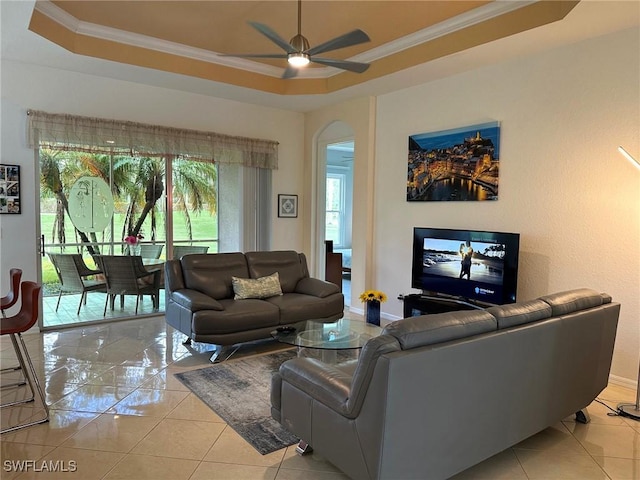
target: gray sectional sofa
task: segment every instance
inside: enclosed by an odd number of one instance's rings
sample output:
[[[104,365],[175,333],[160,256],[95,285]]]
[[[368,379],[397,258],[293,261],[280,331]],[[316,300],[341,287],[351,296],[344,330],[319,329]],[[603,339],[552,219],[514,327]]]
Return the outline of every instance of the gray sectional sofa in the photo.
[[[330,366],[312,358],[298,358],[285,362],[273,378],[271,396],[273,417],[350,477],[356,479],[446,479],[478,463],[577,412],[577,420],[586,421],[583,411],[607,385],[612,357],[620,306],[608,296],[589,289],[580,289],[546,296],[532,301],[488,308],[484,311],[461,311],[403,319],[388,325],[380,336],[367,341],[358,360]]]
[[[328,322],[335,321],[343,316],[344,298],[337,285],[310,277],[304,254],[293,251],[272,251],[267,252],[200,254],[185,255],[181,259],[167,261],[165,267],[166,308],[165,313],[167,323],[185,334],[190,340],[214,344],[216,348],[211,358],[211,362],[227,358],[236,344],[270,337],[270,332],[280,326],[292,326],[300,322],[313,319]],[[277,272],[283,294],[265,298],[235,299],[232,277],[244,279],[255,279],[271,275]]]

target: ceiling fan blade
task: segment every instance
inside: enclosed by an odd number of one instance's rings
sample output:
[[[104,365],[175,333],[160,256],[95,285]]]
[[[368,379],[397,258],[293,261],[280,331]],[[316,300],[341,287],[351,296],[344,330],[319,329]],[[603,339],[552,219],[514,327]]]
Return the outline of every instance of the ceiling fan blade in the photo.
[[[249,22],[249,24],[277,45],[288,53],[296,53],[296,50],[287,42],[283,39],[274,31],[266,25],[256,22]]]
[[[298,72],[298,68],[291,66],[287,66],[281,78],[283,79],[287,79],[292,78],[297,76]]]
[[[311,62],[322,64],[327,66],[334,67],[353,72],[358,73],[362,73],[368,69],[370,65],[366,63],[355,62],[346,60],[326,59],[328,58],[311,57]]]
[[[304,52],[311,56],[322,53],[355,45],[371,41],[366,33],[359,29],[357,29],[335,38],[310,49]]]
[[[287,59],[287,54],[218,54],[218,56],[227,57],[250,58],[266,58],[283,59]]]

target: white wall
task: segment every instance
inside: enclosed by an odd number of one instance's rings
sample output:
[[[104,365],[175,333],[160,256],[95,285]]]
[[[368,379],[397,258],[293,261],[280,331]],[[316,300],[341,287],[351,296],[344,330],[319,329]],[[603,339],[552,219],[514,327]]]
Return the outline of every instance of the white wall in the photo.
[[[376,132],[375,259],[375,288],[385,291],[392,299],[399,293],[410,293],[412,227],[425,226],[520,232],[521,247],[518,298],[524,300],[557,291],[587,287],[606,292],[623,305],[611,374],[632,381],[636,379],[640,349],[640,173],[615,150],[621,144],[638,158],[640,154],[639,30],[634,29],[473,71],[439,81],[378,97]],[[501,121],[501,145],[499,201],[493,202],[405,202],[408,135],[492,121]],[[393,300],[383,305],[383,312],[398,317],[402,314],[400,301]]]
[[[2,89],[0,162],[22,165],[22,215],[0,215],[0,293],[8,289],[8,272],[10,267],[22,267],[26,279],[36,279],[37,251],[36,224],[36,187],[38,174],[33,153],[26,145],[27,110],[31,109],[88,116],[119,119],[152,124],[217,132],[225,134],[275,140],[279,142],[279,169],[273,172],[273,205],[272,248],[302,250],[304,217],[293,219],[281,219],[277,217],[275,196],[279,193],[290,193],[291,187],[302,183],[302,168],[304,120],[302,114],[134,83],[7,61],[2,61]]]
[[[373,277],[373,220],[374,216],[373,201],[375,113],[375,98],[363,97],[311,112],[305,114],[305,159],[303,209],[305,216],[310,219],[305,225],[304,240],[306,253],[316,253],[318,248],[324,248],[324,245],[317,245],[314,226],[316,219],[313,209],[316,192],[317,172],[317,147],[319,139],[325,130],[337,121],[343,122],[349,126],[353,132],[354,146],[352,240],[353,247],[352,256],[352,271],[351,284],[352,292],[361,292],[370,285]],[[357,303],[358,294],[352,295],[352,306],[356,302],[354,310],[362,312],[361,304]]]

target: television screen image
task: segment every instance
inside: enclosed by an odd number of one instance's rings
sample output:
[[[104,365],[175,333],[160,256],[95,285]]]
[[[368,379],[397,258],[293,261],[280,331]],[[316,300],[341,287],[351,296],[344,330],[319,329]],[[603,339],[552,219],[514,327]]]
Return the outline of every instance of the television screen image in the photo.
[[[422,290],[426,294],[439,296],[449,296],[468,301],[489,304],[500,304],[516,302],[516,296],[519,247],[519,235],[514,233],[493,232],[415,227],[414,234],[412,272],[412,287]]]
[[[456,240],[425,238],[423,260],[424,273],[471,280],[500,285],[503,283],[504,259],[506,248],[505,244],[478,242],[460,242]]]

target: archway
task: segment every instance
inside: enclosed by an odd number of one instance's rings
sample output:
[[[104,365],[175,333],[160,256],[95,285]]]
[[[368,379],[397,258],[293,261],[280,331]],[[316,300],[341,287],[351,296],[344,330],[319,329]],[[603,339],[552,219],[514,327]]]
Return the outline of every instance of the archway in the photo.
[[[353,205],[353,183],[355,163],[355,146],[353,129],[345,122],[335,121],[323,128],[316,137],[314,178],[315,192],[313,206],[314,224],[314,262],[317,272],[325,272],[326,247],[325,240],[331,240],[335,252],[341,253],[343,258],[342,262],[344,277],[342,284],[345,295],[345,304],[350,305],[350,263],[353,245],[351,232]]]

